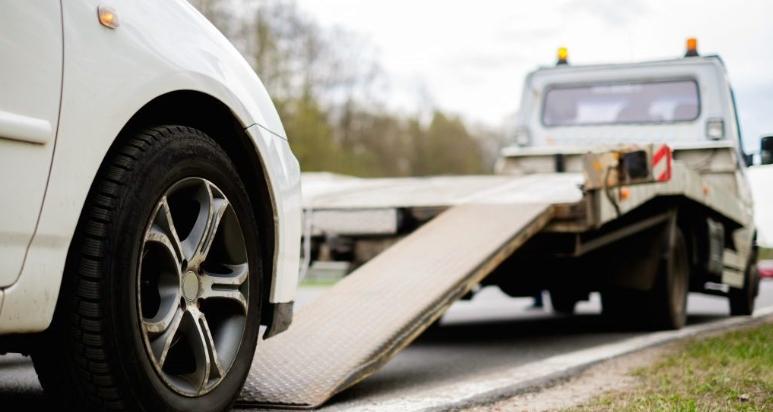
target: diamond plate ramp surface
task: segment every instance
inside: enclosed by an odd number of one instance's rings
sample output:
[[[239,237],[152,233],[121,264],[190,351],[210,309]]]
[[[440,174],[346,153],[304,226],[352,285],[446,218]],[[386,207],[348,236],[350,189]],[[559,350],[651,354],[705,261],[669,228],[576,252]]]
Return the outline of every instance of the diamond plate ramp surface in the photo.
[[[485,205],[470,204],[452,207],[342,280],[315,301],[303,307],[296,316],[289,330],[259,344],[247,381],[238,401],[238,405],[286,408],[311,408],[319,406],[335,394],[351,386],[374,372],[407,345],[444,312],[446,308],[476,284],[530,237],[547,224],[552,214],[550,206],[529,204]]]

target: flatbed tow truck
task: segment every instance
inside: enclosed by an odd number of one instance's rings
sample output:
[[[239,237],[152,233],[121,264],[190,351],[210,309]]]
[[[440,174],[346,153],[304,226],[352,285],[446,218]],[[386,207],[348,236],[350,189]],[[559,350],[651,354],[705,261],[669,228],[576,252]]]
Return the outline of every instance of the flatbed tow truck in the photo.
[[[595,291],[601,292],[604,314],[616,320],[654,328],[678,329],[685,323],[687,291],[728,296],[732,315],[751,314],[758,287],[753,207],[745,170],[751,159],[744,152],[732,92],[720,57],[698,55],[694,42],[690,40],[686,58],[632,64],[569,66],[563,50],[556,66],[537,69],[525,79],[515,146],[503,150],[494,176],[368,179],[334,176],[312,176],[305,183],[306,253],[353,261],[358,267],[315,301],[299,311],[289,331],[261,343],[240,400],[240,405],[285,408],[313,408],[370,375],[444,314],[446,308],[482,284],[495,284],[511,296],[529,296],[546,289],[557,312],[571,313],[576,303]]]

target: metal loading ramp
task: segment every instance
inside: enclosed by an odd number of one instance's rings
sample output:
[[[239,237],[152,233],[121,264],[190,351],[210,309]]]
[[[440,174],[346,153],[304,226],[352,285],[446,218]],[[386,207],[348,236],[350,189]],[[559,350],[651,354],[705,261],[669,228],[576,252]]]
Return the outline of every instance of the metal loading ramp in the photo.
[[[487,275],[501,262],[549,222],[553,211],[550,204],[469,204],[456,206],[446,211],[342,280],[317,300],[303,307],[295,317],[292,327],[286,332],[259,344],[250,372],[237,404],[243,406],[305,409],[317,407],[336,394],[372,374],[443,314],[448,307]]]

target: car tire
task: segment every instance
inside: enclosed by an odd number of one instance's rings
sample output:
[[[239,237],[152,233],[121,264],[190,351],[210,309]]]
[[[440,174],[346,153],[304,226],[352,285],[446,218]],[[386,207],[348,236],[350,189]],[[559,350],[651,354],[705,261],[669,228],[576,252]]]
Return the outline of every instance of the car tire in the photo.
[[[249,370],[259,335],[262,269],[258,228],[249,197],[230,158],[214,140],[199,130],[180,126],[164,126],[145,129],[116,144],[101,167],[88,196],[72,242],[53,322],[32,351],[34,365],[44,390],[59,408],[84,410],[217,411],[229,409],[239,393]]]
[[[728,298],[731,316],[749,316],[753,314],[755,306],[755,301],[759,291],[760,279],[757,263],[757,250],[755,248],[751,255],[744,274],[744,287],[739,289],[737,288],[731,288],[728,294]]]

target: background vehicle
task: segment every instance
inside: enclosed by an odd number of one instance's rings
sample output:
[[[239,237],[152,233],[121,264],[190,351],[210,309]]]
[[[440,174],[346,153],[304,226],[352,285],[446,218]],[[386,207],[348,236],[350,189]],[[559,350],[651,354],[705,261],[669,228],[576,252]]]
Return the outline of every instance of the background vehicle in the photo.
[[[735,221],[719,210],[694,203],[680,193],[651,200],[627,211],[625,191],[610,197],[617,221],[581,231],[580,237],[600,239],[621,227],[627,226],[614,242],[602,241],[593,245],[594,251],[562,253],[556,244],[576,236],[577,229],[562,228],[549,235],[552,239],[531,268],[547,275],[529,277],[533,282],[515,282],[506,276],[497,278],[504,290],[518,295],[530,287],[549,289],[554,308],[559,312],[572,313],[577,300],[586,298],[590,291],[601,291],[604,312],[612,316],[626,318],[637,316],[663,327],[680,327],[684,322],[684,308],[687,290],[728,296],[732,315],[751,315],[759,281],[756,269],[755,227],[752,217],[753,202],[745,170],[752,158],[744,152],[733,95],[722,60],[717,56],[698,56],[696,42],[690,39],[685,58],[642,63],[574,67],[560,57],[558,66],[538,69],[527,77],[519,116],[518,147],[505,149],[500,164],[500,173],[568,172],[577,171],[577,153],[611,145],[643,145],[666,142],[673,150],[673,159],[699,174],[700,179],[691,183],[701,185],[707,199],[713,189],[722,201],[744,210]],[[643,229],[630,226],[663,213],[670,215],[668,222]],[[542,163],[534,163],[541,156]]]
[[[480,193],[501,193],[501,201],[553,203],[558,215],[545,228],[501,265],[482,283],[497,285],[511,296],[532,296],[537,290],[549,290],[555,311],[571,314],[577,302],[587,298],[591,291],[601,291],[605,315],[628,319],[636,317],[640,324],[662,328],[680,328],[686,320],[685,305],[688,291],[728,296],[732,315],[751,314],[758,284],[753,203],[745,171],[752,158],[744,153],[733,96],[722,60],[717,56],[699,56],[692,40],[685,58],[641,63],[570,66],[563,50],[557,66],[540,68],[527,76],[520,107],[515,146],[503,149],[497,167],[498,177],[448,177],[429,179],[358,179],[312,175],[305,187],[311,195],[304,202],[311,220],[311,236],[320,241],[308,248],[328,259],[365,262],[448,207],[476,200]],[[649,180],[625,175],[637,167]],[[662,143],[667,157],[656,153]],[[593,170],[596,162],[604,169]]]
[[[256,75],[225,38],[185,1],[141,1],[113,5],[89,0],[71,1],[47,0],[3,6],[0,16],[0,91],[0,240],[0,351],[31,353],[42,385],[60,405],[133,410],[223,410],[231,405],[247,375],[261,324],[268,326],[267,337],[282,331],[290,322],[297,278],[300,213],[299,169],[273,104]]]
[[[762,260],[761,262],[760,260],[759,268],[758,268],[761,278],[773,278],[773,261],[771,260]]]

